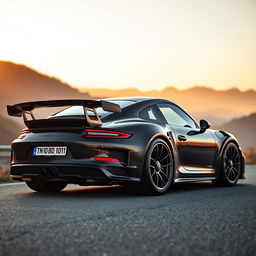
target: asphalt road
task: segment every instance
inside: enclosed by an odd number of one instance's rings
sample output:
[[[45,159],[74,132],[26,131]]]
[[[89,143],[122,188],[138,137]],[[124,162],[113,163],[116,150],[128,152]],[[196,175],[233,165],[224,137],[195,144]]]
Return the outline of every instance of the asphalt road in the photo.
[[[62,192],[58,194],[39,194],[31,191],[24,183],[12,185],[0,184],[0,255],[73,255],[135,255],[241,255],[251,256],[256,255],[256,166],[246,166],[246,172],[249,179],[239,181],[237,186],[229,188],[215,187],[209,182],[186,184],[177,184],[167,194],[157,197],[150,197],[134,196],[121,187],[105,187],[101,188],[93,187],[89,188],[76,186],[69,186]]]

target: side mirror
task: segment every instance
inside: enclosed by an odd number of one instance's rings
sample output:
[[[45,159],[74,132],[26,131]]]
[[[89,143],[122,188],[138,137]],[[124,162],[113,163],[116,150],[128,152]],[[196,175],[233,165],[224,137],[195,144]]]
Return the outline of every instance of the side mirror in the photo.
[[[191,135],[190,136],[199,134],[204,133],[209,127],[210,129],[210,123],[208,121],[204,120],[200,120],[200,130],[192,130],[187,133],[187,135]]]
[[[209,127],[210,129],[210,123],[207,122],[209,121],[204,120],[200,120],[200,130],[201,132],[205,132]]]

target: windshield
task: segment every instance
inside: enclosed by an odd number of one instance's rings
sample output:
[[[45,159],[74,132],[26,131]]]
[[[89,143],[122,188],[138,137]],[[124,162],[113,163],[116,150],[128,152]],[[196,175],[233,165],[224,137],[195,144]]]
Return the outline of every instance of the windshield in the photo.
[[[51,116],[52,117],[70,116],[82,116],[84,115],[84,111],[82,106],[74,106],[67,108],[56,113]],[[115,103],[119,105],[120,105],[121,109],[123,109],[125,107],[134,103],[133,101],[109,101]],[[105,111],[100,107],[96,109],[99,116],[101,117],[106,115],[112,113],[112,112]]]

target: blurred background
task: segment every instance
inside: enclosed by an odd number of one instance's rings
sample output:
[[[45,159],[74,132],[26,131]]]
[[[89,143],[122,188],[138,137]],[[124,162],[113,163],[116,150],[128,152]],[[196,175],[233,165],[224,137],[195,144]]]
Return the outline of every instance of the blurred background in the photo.
[[[192,0],[188,1],[180,0],[112,0],[106,1],[96,0],[92,1],[82,0],[43,1],[31,0],[18,1],[14,0],[0,1],[0,145],[0,179],[9,179],[8,172],[10,143],[24,126],[18,118],[8,117],[6,111],[6,105],[26,101],[75,98],[101,98],[127,96],[150,96],[167,98],[177,103],[198,120],[203,118],[209,120],[214,128],[229,131],[237,137],[247,158],[247,163],[256,163],[256,138],[255,134],[256,118],[256,0],[221,0],[214,1]]]

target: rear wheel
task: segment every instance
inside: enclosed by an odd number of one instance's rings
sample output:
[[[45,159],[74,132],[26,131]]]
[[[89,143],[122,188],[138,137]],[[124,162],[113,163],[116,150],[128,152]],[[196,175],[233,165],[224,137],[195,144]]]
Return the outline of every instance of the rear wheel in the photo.
[[[26,183],[30,189],[31,189],[38,192],[58,192],[64,189],[67,185],[68,184],[64,182],[48,181],[28,181],[30,182],[26,182]]]
[[[231,142],[232,143],[228,143],[223,152],[221,166],[219,171],[220,171],[218,179],[214,180],[213,181],[214,184],[224,186],[234,186],[237,182],[240,176],[241,170],[241,155],[237,145]]]
[[[137,186],[136,192],[147,195],[160,195],[166,192],[169,188],[172,182],[173,178],[174,171],[173,156],[171,151],[168,145],[164,140],[160,139],[155,139],[157,140],[153,141],[148,150],[146,156],[143,170],[141,182]]]

